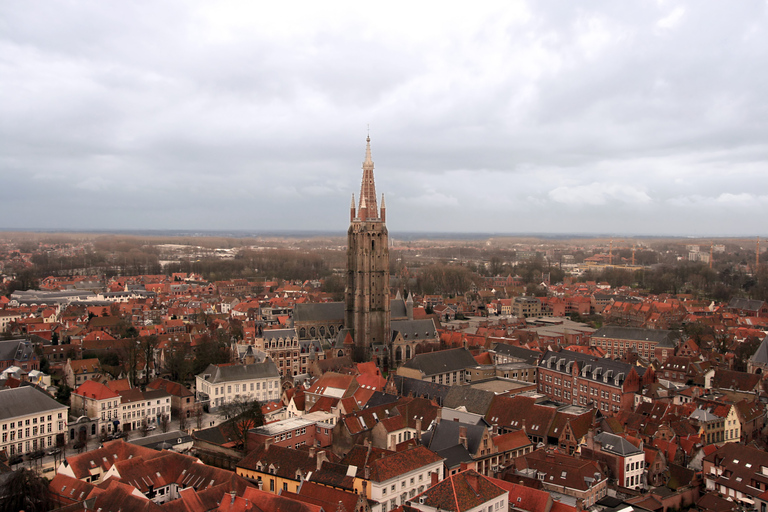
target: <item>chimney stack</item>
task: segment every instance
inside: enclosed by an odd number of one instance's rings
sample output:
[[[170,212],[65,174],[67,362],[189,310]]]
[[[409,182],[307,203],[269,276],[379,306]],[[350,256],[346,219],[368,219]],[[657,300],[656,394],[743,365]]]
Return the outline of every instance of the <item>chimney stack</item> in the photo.
[[[465,450],[467,447],[467,430],[466,426],[460,426],[459,429],[459,443],[464,446]]]
[[[328,460],[327,455],[325,450],[321,450],[323,451],[318,452],[316,458],[316,468],[319,472],[324,461]]]

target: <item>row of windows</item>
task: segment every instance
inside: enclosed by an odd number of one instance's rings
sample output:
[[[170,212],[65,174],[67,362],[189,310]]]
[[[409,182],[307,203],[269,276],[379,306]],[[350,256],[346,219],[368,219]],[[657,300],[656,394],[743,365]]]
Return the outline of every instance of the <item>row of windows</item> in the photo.
[[[42,416],[36,417],[30,419],[20,420],[18,422],[14,421],[7,423],[3,423],[2,430],[5,431],[18,427],[34,425],[37,425],[39,419],[39,423],[44,423],[46,420],[46,416]],[[50,422],[52,421],[52,413],[47,416],[47,421]],[[57,419],[62,419],[63,414],[58,412]]]

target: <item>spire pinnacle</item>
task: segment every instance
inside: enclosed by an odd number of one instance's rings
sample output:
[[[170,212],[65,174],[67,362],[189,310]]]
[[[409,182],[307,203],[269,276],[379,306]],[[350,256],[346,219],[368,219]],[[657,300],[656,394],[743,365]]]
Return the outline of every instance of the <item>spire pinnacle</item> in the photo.
[[[362,166],[363,172],[359,205],[360,217],[363,217],[362,209],[366,207],[365,218],[376,221],[379,217],[376,195],[373,169],[374,171],[374,165],[371,154],[370,141],[370,136],[366,137],[366,146],[365,159]]]

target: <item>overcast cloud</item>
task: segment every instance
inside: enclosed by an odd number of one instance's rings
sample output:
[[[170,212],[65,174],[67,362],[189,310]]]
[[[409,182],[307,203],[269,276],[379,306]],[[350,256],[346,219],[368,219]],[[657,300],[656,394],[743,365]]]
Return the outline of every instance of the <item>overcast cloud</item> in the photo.
[[[598,2],[508,1],[454,9],[444,2],[80,2],[3,1],[0,5],[0,229],[143,229],[346,230],[350,193],[358,194],[367,125],[370,129],[378,192],[386,195],[389,232],[434,231],[720,235],[766,235],[768,212],[768,2],[676,1]]]

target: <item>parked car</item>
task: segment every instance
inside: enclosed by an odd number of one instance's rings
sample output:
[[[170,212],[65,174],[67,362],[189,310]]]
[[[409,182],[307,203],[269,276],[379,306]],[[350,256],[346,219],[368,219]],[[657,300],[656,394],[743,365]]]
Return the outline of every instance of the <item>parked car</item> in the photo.
[[[154,425],[149,425],[147,428],[148,431],[152,431],[156,429],[157,427]]]
[[[112,439],[118,439],[127,437],[127,433],[122,431],[117,431],[119,432],[115,432],[112,436]]]
[[[61,453],[61,448],[55,447],[46,451],[46,455],[51,456]]]
[[[40,449],[29,453],[28,455],[27,453],[27,459],[30,460],[34,460],[42,458],[45,456],[45,451]]]

